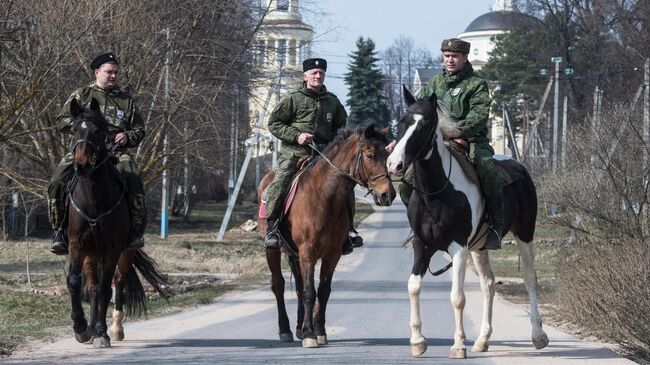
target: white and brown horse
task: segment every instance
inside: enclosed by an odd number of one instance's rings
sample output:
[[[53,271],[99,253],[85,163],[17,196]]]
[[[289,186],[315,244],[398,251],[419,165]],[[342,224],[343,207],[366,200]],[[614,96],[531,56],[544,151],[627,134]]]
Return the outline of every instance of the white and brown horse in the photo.
[[[405,89],[405,98],[409,107],[406,116],[400,121],[398,142],[387,161],[389,172],[400,175],[412,163],[414,170],[413,192],[408,207],[408,218],[413,231],[414,263],[408,285],[411,307],[411,334],[410,343],[412,356],[418,356],[425,352],[427,347],[426,340],[421,331],[421,324],[419,299],[422,279],[428,268],[432,255],[438,251],[447,252],[452,258],[452,286],[450,296],[455,315],[454,343],[450,352],[449,358],[466,358],[466,351],[464,341],[466,337],[463,325],[463,310],[465,305],[464,282],[467,263],[470,254],[478,273],[483,294],[483,316],[479,338],[474,342],[473,352],[487,351],[492,330],[492,312],[494,292],[494,276],[491,269],[487,250],[481,250],[485,240],[484,200],[479,187],[466,176],[459,164],[444,144],[442,130],[452,126],[438,107],[436,95],[417,100]],[[531,177],[522,165],[511,159],[504,159],[497,162],[509,176],[510,183],[504,188],[504,213],[505,232],[512,232],[517,241],[522,259],[524,278],[530,301],[533,346],[538,349],[545,347],[549,339],[543,330],[537,302],[537,280],[533,265],[534,259],[533,237],[537,211],[537,196]]]

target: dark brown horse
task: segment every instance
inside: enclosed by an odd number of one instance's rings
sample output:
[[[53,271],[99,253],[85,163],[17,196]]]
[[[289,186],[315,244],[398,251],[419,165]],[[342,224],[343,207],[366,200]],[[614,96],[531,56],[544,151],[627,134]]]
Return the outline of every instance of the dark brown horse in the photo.
[[[111,283],[114,278],[116,287],[113,340],[122,340],[124,336],[120,323],[124,317],[122,306],[126,304],[128,314],[146,312],[144,290],[136,272],[131,268],[136,267],[158,292],[163,295],[160,284],[165,281],[157,270],[155,262],[142,251],[126,250],[130,224],[130,219],[124,184],[111,160],[105,144],[108,128],[106,120],[101,116],[98,103],[94,98],[90,104],[90,109],[84,108],[75,100],[71,100],[70,111],[73,119],[72,132],[74,138],[72,147],[75,174],[68,187],[68,192],[67,234],[69,242],[69,250],[67,284],[71,298],[73,327],[77,341],[86,342],[93,338],[94,347],[110,347],[110,339],[107,333],[106,314],[112,294]],[[82,306],[82,295],[90,300],[90,325],[86,320]]]
[[[325,324],[325,311],[330,294],[333,273],[342,254],[343,244],[350,230],[349,201],[355,185],[360,184],[372,194],[377,205],[389,206],[397,194],[387,174],[386,161],[388,154],[385,149],[387,142],[386,137],[371,126],[363,131],[344,130],[325,150],[324,157],[319,157],[301,176],[291,208],[281,222],[279,228],[282,237],[297,255],[289,254],[290,266],[295,277],[298,303],[297,337],[302,339],[302,347],[316,347],[327,343]],[[280,341],[294,341],[284,301],[284,280],[281,270],[281,251],[267,249],[267,262],[272,274],[272,287],[277,303]],[[319,288],[315,290],[314,278],[315,264],[321,259]],[[263,179],[258,190],[259,196],[272,179],[272,173]],[[262,219],[261,229],[265,229],[267,223]]]

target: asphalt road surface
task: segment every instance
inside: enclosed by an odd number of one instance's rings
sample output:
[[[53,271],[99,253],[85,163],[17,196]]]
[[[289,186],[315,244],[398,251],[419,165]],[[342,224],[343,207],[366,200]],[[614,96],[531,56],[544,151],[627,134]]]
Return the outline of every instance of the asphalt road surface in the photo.
[[[194,310],[151,320],[125,323],[125,341],[112,343],[113,348],[95,349],[90,345],[76,343],[70,330],[70,338],[0,361],[4,364],[461,364],[634,364],[599,344],[583,341],[545,325],[551,343],[544,350],[534,350],[530,338],[531,329],[525,306],[511,304],[495,297],[493,333],[488,353],[474,353],[469,350],[479,332],[481,305],[479,284],[475,275],[470,270],[467,275],[465,320],[467,360],[449,360],[448,356],[453,336],[453,311],[449,300],[450,278],[448,273],[437,278],[427,275],[424,280],[421,301],[423,333],[428,342],[428,350],[421,357],[411,358],[409,350],[409,305],[407,285],[412,259],[410,251],[400,246],[410,232],[403,207],[398,198],[392,207],[380,208],[360,224],[360,232],[365,239],[365,246],[342,258],[335,274],[327,314],[328,345],[313,349],[302,349],[300,340],[285,344],[278,340],[275,301],[269,285],[245,292],[230,293],[216,302]],[[291,283],[287,280],[287,304],[293,329],[295,325],[296,297]],[[431,269],[443,267],[447,258],[436,254]]]

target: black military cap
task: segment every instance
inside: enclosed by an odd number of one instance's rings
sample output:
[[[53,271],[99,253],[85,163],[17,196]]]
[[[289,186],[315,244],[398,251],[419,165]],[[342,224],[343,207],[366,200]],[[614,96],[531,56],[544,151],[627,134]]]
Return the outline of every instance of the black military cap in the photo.
[[[95,71],[96,70],[101,67],[104,63],[110,62],[114,62],[115,64],[119,64],[119,63],[116,57],[112,52],[108,52],[108,53],[101,54],[94,58],[90,65],[91,70]]]
[[[303,61],[303,72],[305,72],[309,70],[317,68],[326,71],[327,67],[327,62],[325,59],[319,58],[311,58]]]
[[[468,54],[470,50],[470,43],[460,39],[456,38],[449,39],[442,40],[441,49],[442,52],[448,51],[446,52],[455,52],[464,54]]]

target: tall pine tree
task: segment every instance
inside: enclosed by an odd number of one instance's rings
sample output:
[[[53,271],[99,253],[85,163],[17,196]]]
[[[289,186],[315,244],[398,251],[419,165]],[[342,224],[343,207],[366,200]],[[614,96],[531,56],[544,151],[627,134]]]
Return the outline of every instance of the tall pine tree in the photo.
[[[378,126],[385,127],[389,125],[390,115],[383,93],[384,87],[384,76],[377,65],[378,58],[376,56],[375,45],[373,41],[369,38],[365,40],[361,37],[356,42],[357,50],[351,54],[352,60],[348,65],[348,73],[345,74],[345,81],[349,88],[347,105],[350,107],[350,114],[347,121],[350,126],[355,127],[365,127],[373,123]]]

